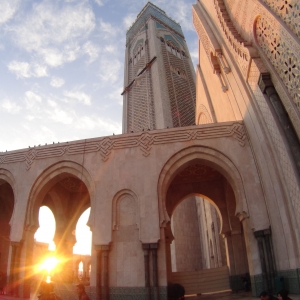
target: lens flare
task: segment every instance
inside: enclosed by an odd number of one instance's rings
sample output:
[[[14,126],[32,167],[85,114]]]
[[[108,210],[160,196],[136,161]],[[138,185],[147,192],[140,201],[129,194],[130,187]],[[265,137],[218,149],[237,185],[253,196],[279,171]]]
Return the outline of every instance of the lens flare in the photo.
[[[58,259],[55,257],[50,257],[46,258],[44,262],[40,265],[40,270],[47,270],[49,274],[54,268],[55,268],[58,263]]]

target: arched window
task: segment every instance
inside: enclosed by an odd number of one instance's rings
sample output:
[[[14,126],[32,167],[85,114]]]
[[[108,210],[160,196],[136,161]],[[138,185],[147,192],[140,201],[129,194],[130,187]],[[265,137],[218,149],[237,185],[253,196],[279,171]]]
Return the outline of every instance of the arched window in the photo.
[[[145,53],[145,49],[144,45],[140,44],[139,44],[137,48],[136,46],[135,52],[133,54],[133,59],[134,65],[137,63],[144,54]]]
[[[174,45],[175,44],[170,41],[167,41],[166,43],[166,47],[168,51],[172,53],[174,55],[181,59],[182,58],[182,54],[180,50],[179,48],[178,50],[178,47]]]

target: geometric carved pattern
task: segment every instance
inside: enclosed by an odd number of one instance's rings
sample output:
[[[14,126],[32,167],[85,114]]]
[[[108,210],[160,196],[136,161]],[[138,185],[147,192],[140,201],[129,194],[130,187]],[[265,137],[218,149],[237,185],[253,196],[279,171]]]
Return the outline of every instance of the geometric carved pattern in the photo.
[[[0,154],[0,164],[19,162],[25,162],[27,171],[30,168],[34,160],[55,157],[59,157],[65,155],[71,155],[95,152],[99,152],[103,161],[107,160],[112,150],[138,147],[142,152],[143,156],[147,157],[150,153],[153,145],[157,145],[168,144],[178,142],[186,142],[194,140],[202,140],[216,138],[232,137],[237,140],[241,147],[245,145],[246,135],[244,126],[242,122],[228,122],[224,124],[210,124],[199,126],[193,126],[169,129],[152,132],[151,131],[140,133],[125,134],[117,136],[111,136],[95,139],[52,145],[38,147],[28,150],[22,150],[10,152],[4,154]]]
[[[167,86],[169,97],[172,119],[172,127],[179,127],[190,126],[195,124],[195,103],[196,95],[195,86],[189,62],[190,59],[185,56],[181,59],[172,53],[168,52],[166,45],[162,41],[161,47],[164,69],[164,75],[162,75],[166,77]],[[180,76],[173,70],[180,70],[185,76]]]
[[[172,184],[203,181],[214,180],[220,179],[222,176],[219,172],[214,169],[204,165],[195,164],[188,167],[182,171],[177,175],[175,177],[172,182]]]
[[[299,1],[287,0],[263,0],[276,14],[276,15],[280,17],[295,34],[300,38],[300,6]]]
[[[259,45],[274,67],[293,99],[299,110],[300,108],[300,92],[299,88],[300,72],[300,66],[298,57],[300,52],[300,48],[299,44],[296,50],[290,43],[289,39],[284,38],[277,30],[273,30],[273,26],[268,19],[262,16],[263,17],[259,17],[256,23],[256,38]]]
[[[83,193],[87,192],[87,189],[85,185],[80,179],[73,177],[68,177],[59,182],[59,184],[69,191],[69,192],[73,193],[77,193],[79,192]]]

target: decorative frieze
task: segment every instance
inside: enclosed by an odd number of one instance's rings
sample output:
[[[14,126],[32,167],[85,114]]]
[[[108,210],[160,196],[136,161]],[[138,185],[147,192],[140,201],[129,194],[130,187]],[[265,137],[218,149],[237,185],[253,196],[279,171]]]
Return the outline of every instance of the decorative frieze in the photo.
[[[241,71],[244,78],[247,79],[250,64],[252,57],[257,57],[258,55],[255,48],[251,46],[251,44],[243,39],[236,29],[233,23],[230,18],[223,0],[214,0],[214,3],[216,12],[220,27],[223,32],[223,34],[225,41],[232,51],[239,66]]]
[[[36,147],[32,149],[14,152],[10,152],[0,155],[0,165],[10,163],[25,162],[27,171],[35,160],[48,158],[59,157],[66,155],[73,155],[87,153],[98,152],[101,156],[103,161],[107,161],[112,150],[117,150],[127,148],[133,148],[138,147],[145,157],[149,156],[152,148],[152,146],[179,142],[186,142],[196,140],[201,140],[217,138],[231,137],[238,141],[240,146],[245,146],[246,135],[244,126],[242,122],[230,122],[219,125],[211,124],[200,126],[194,126],[149,132],[149,131],[141,133],[113,136],[61,144]]]

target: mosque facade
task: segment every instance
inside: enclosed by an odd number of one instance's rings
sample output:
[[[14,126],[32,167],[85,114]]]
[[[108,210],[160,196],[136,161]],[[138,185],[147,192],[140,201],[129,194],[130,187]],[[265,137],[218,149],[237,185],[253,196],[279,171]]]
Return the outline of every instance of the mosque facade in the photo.
[[[7,274],[9,293],[29,299],[34,275],[34,234],[39,226],[38,219],[39,208],[44,204],[52,210],[56,221],[55,243],[57,256],[66,259],[55,276],[57,293],[66,298],[75,291],[72,282],[72,247],[76,241],[74,231],[78,218],[90,206],[91,212],[88,224],[93,234],[92,245],[90,285],[87,290],[92,299],[167,299],[167,283],[178,282],[184,285],[188,294],[197,294],[229,288],[239,290],[241,277],[249,276],[253,296],[264,290],[276,291],[275,276],[283,276],[286,290],[300,295],[300,237],[299,232],[300,202],[299,183],[300,157],[299,78],[300,74],[299,5],[295,1],[251,0],[198,0],[192,7],[193,22],[199,39],[199,59],[195,75],[181,27],[151,2],[145,6],[126,35],[123,134],[24,149],[0,153],[0,252],[0,269]]]

